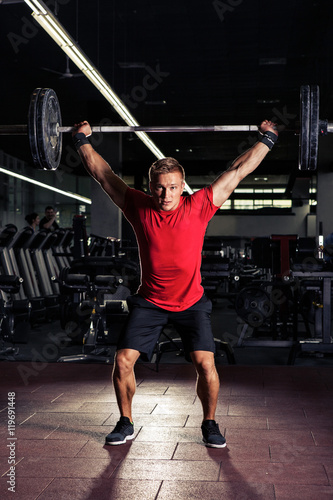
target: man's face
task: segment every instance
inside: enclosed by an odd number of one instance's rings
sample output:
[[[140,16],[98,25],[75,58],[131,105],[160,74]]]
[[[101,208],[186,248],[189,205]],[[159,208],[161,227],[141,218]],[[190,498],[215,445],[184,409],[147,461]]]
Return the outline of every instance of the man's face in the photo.
[[[183,192],[185,184],[183,180],[180,172],[176,171],[171,173],[159,174],[155,176],[150,184],[150,189],[155,203],[158,209],[165,211],[170,211],[174,210],[179,206],[180,198]]]
[[[46,210],[45,213],[46,218],[49,220],[53,217],[54,217],[55,212],[54,211],[53,209],[48,209],[50,210]]]

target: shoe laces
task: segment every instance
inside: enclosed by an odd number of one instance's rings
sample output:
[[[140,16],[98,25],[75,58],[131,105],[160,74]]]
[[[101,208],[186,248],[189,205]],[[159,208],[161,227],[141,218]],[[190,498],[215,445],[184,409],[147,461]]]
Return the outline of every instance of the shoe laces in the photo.
[[[131,422],[126,422],[119,420],[116,425],[113,432],[120,432],[125,428],[127,428],[130,424],[131,426]]]
[[[208,425],[204,425],[205,429],[209,432],[210,435],[219,435],[221,434],[219,428],[218,424],[216,423],[215,423]]]

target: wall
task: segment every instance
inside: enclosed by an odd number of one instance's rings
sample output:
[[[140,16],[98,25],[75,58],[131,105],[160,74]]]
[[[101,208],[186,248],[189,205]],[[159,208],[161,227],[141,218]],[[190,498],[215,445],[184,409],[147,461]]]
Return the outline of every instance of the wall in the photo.
[[[294,215],[226,215],[215,215],[209,224],[207,231],[207,236],[237,236],[250,238],[255,237],[269,236],[272,234],[296,234],[301,237],[310,236],[307,232],[307,215],[309,212],[309,205],[304,205],[301,207],[293,207],[292,211]]]

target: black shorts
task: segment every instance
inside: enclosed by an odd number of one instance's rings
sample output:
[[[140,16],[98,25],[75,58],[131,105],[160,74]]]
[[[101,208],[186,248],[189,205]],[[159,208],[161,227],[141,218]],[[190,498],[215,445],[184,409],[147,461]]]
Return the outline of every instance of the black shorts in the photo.
[[[118,341],[117,350],[127,348],[139,351],[143,360],[151,360],[156,344],[164,327],[170,323],[172,324],[181,338],[186,358],[189,359],[189,353],[198,350],[209,351],[215,353],[215,344],[211,327],[210,315],[212,310],[212,302],[204,295],[199,301],[189,308],[180,312],[174,312],[163,309],[146,300],[139,295],[128,296],[127,302],[130,311],[123,331]]]

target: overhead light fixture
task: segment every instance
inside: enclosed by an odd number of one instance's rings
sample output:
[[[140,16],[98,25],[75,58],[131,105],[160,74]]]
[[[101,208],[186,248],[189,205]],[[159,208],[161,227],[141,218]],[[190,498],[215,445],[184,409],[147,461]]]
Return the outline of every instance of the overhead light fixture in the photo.
[[[260,58],[259,61],[259,65],[286,65],[287,63],[287,59],[284,57],[278,57],[274,58]]]
[[[62,195],[82,202],[85,204],[90,204],[93,202],[89,198],[73,193],[65,191],[38,181],[17,173],[8,170],[0,167],[0,172],[5,174],[19,179],[32,184],[55,192]]]
[[[280,99],[274,98],[271,99],[267,98],[269,99],[257,99],[257,103],[260,104],[276,104],[280,103]]]
[[[142,69],[146,68],[146,63],[142,62],[118,62],[118,65],[123,69]]]
[[[74,40],[48,8],[41,0],[24,0],[27,5],[31,8],[33,17],[60,47],[78,68],[94,85],[99,91],[113,107],[125,122],[130,126],[139,126],[139,124],[124,104],[88,58],[78,46]],[[135,133],[141,140],[156,157],[158,159],[166,157],[146,133],[140,131]],[[185,182],[185,188],[188,193],[193,193],[192,189]]]
[[[160,100],[158,101],[145,101],[144,104],[147,105],[157,106],[162,105],[166,105],[166,101],[164,100]]]

